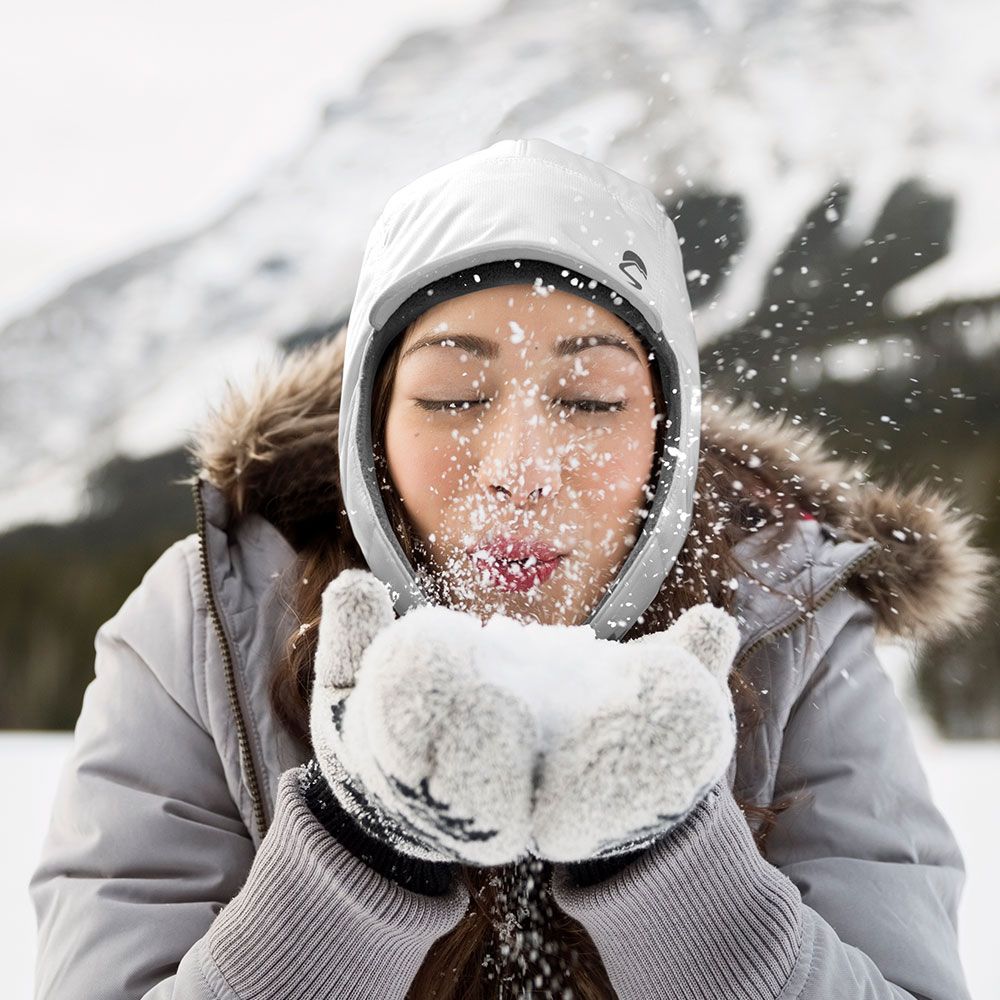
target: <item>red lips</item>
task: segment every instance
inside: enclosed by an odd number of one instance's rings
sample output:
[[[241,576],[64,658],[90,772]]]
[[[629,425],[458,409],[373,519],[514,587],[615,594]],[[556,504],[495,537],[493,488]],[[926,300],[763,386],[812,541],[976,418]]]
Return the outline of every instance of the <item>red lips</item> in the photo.
[[[564,553],[541,540],[519,539],[508,536],[498,535],[486,542],[470,547],[467,551],[477,568],[486,573],[494,584],[500,589],[508,591],[527,591],[548,579],[560,563]]]

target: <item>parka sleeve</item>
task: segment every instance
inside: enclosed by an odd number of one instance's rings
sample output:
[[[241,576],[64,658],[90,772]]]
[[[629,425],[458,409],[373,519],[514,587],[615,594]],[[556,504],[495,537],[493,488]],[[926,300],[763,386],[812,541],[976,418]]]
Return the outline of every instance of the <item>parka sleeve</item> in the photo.
[[[62,772],[48,832],[29,888],[39,921],[35,1000],[295,1000],[306,997],[401,998],[434,940],[459,922],[468,900],[462,885],[443,898],[415,894],[382,877],[345,850],[310,813],[293,770],[281,776],[272,827],[256,852],[231,796],[213,738],[201,720],[197,680],[191,664],[199,640],[190,593],[185,543],[177,543],[160,558],[118,613],[97,632],[95,676],[86,692],[70,759]]]
[[[872,612],[865,604],[845,592],[816,614],[845,621],[820,657],[794,705],[785,727],[773,795],[798,794],[799,802],[778,815],[762,856],[726,780],[720,781],[681,826],[617,875],[586,889],[573,885],[565,866],[555,866],[552,891],[559,905],[583,924],[593,938],[621,1000],[660,996],[689,1000],[840,1000],[968,1000],[969,995],[957,947],[957,911],[965,876],[963,859],[949,826],[933,804],[903,708],[875,654]]]

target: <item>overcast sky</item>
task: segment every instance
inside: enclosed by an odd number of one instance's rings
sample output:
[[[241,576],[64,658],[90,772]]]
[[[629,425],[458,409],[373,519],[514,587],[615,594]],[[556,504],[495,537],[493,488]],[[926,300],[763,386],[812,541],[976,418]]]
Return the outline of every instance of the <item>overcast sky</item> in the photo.
[[[0,1],[0,322],[60,288],[66,281],[145,245],[186,232],[213,216],[310,135],[325,100],[353,91],[367,67],[408,31],[436,25],[472,22],[501,5],[497,0],[380,0],[375,18],[369,5],[309,0],[210,0],[177,0],[157,5],[125,0],[32,0],[28,2]]]

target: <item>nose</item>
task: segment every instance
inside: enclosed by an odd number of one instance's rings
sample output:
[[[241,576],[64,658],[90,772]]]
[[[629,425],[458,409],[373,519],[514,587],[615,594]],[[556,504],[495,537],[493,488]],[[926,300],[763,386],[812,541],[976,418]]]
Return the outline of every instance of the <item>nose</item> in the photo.
[[[519,396],[499,409],[486,434],[487,440],[480,458],[478,476],[481,486],[493,494],[512,501],[521,506],[554,496],[562,486],[561,460],[557,443],[549,425],[550,421],[542,415],[544,404],[535,399],[530,402]]]

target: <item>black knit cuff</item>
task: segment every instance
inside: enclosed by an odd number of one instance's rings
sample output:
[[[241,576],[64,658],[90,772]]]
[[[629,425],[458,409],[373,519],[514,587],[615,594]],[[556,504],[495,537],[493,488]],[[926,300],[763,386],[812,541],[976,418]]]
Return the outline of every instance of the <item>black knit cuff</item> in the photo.
[[[651,845],[607,858],[583,860],[579,862],[567,863],[565,867],[571,885],[576,888],[587,888],[612,877],[620,872],[633,862],[651,850]]]
[[[451,890],[458,865],[452,862],[432,862],[400,854],[384,842],[366,832],[339,803],[316,760],[312,759],[299,769],[299,780],[305,801],[316,818],[337,841],[353,855],[384,877],[411,891],[431,896],[444,896]]]

